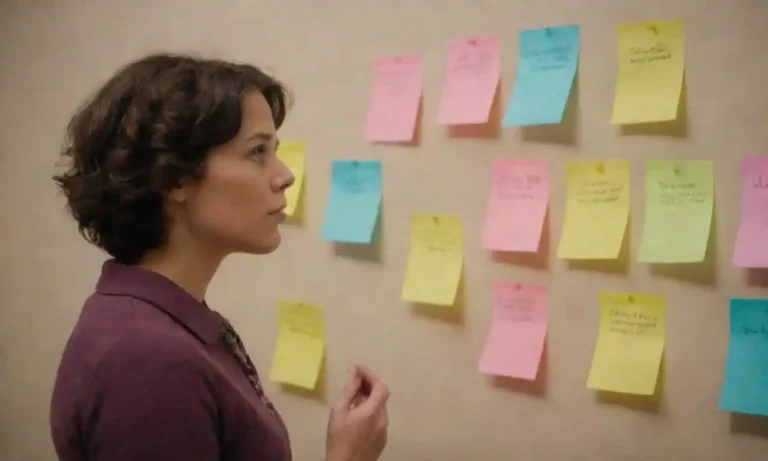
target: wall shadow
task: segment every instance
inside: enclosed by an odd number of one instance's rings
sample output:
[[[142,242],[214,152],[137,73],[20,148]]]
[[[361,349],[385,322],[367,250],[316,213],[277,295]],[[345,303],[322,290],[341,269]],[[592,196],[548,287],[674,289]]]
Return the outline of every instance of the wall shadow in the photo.
[[[730,413],[730,430],[732,433],[756,436],[764,438],[768,438],[768,417],[760,415],[753,415],[738,413]]]
[[[462,268],[454,304],[450,306],[435,305],[423,303],[412,303],[412,307],[414,312],[419,315],[459,325],[464,325],[465,317],[465,295],[464,268]]]
[[[518,393],[522,393],[537,397],[545,397],[547,393],[549,367],[548,350],[548,341],[545,339],[544,347],[542,351],[542,355],[535,380],[528,380],[502,376],[491,376],[491,381],[493,386],[502,389]]]
[[[618,393],[606,391],[597,391],[597,399],[599,403],[604,404],[621,406],[635,411],[657,415],[661,413],[664,392],[665,372],[665,355],[663,353],[660,365],[656,386],[655,393],[649,396],[641,395]]]
[[[377,263],[383,263],[383,232],[382,232],[384,216],[383,209],[383,202],[382,202],[380,211],[370,244],[361,244],[337,242],[333,242],[333,250],[335,255],[347,258],[366,262]]]
[[[514,252],[492,251],[491,256],[493,261],[501,263],[520,266],[538,270],[547,270],[549,266],[550,247],[549,216],[549,209],[547,209],[542,226],[542,231],[537,252]]]
[[[577,69],[569,96],[564,110],[562,122],[557,124],[530,126],[525,126],[521,127],[521,137],[523,142],[549,143],[570,146],[574,146],[578,145],[578,132],[580,115],[579,88],[579,73]]]
[[[460,125],[448,125],[448,132],[450,137],[459,138],[496,138],[500,137],[502,128],[501,125],[502,120],[501,97],[501,88],[502,82],[500,81],[496,87],[487,123]]]
[[[747,285],[751,287],[768,288],[768,268],[747,268]]]
[[[687,105],[687,78],[684,71],[681,87],[680,97],[676,119],[671,121],[636,124],[621,125],[621,134],[630,136],[637,135],[650,135],[674,137],[688,137],[688,127],[689,123]]]
[[[594,260],[568,260],[568,267],[572,270],[580,270],[598,272],[608,274],[627,274],[629,267],[629,246],[631,238],[631,213],[627,220],[627,224],[618,257],[614,259]]]
[[[717,286],[717,223],[716,213],[713,211],[711,220],[709,237],[706,248],[704,261],[696,263],[662,264],[650,264],[650,270],[652,274],[688,282],[704,286]]]

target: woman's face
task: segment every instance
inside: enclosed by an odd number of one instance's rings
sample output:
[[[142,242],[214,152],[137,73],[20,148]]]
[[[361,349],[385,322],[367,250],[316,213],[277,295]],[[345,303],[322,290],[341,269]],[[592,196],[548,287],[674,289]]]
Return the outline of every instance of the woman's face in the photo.
[[[294,178],[290,170],[276,157],[277,135],[270,107],[261,93],[252,92],[244,96],[241,127],[238,134],[228,142],[212,150],[206,163],[202,180],[195,184],[182,188],[181,214],[187,232],[194,242],[224,253],[239,252],[262,254],[274,251],[280,244],[279,224],[284,221],[285,190],[293,184]]]

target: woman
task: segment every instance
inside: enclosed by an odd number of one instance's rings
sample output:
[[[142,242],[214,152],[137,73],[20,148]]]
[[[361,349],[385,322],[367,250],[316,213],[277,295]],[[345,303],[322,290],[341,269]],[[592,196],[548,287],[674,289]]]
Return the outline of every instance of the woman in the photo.
[[[274,251],[280,244],[279,224],[284,220],[285,191],[295,181],[290,172],[276,157],[277,134],[286,114],[286,93],[282,85],[253,66],[171,55],[156,55],[134,62],[116,73],[72,119],[63,155],[71,161],[69,170],[55,178],[84,237],[112,256],[104,265],[94,293],[86,302],[65,350],[59,367],[51,406],[51,430],[57,454],[62,461],[283,461],[291,459],[289,439],[281,417],[264,394],[258,374],[230,323],[205,304],[206,289],[223,259],[233,252],[264,254]],[[377,460],[386,443],[388,388],[365,366],[357,366],[342,395],[331,411],[327,433],[326,461]]]

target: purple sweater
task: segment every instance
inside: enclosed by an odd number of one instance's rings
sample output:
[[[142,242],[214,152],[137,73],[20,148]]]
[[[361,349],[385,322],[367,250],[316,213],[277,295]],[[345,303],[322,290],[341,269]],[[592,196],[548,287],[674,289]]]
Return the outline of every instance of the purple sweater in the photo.
[[[60,461],[291,461],[291,455],[287,431],[280,417],[271,414],[222,340],[223,318],[163,276],[149,271],[108,261],[104,265],[95,293],[87,300],[64,351],[58,372],[51,405],[50,420],[53,441]]]

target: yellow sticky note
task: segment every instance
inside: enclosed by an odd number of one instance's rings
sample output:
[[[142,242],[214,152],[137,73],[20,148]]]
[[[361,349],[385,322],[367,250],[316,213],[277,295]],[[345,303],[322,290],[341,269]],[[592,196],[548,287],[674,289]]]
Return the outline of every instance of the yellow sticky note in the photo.
[[[277,156],[290,170],[294,176],[295,180],[294,184],[286,190],[285,194],[287,203],[285,211],[287,216],[294,216],[298,207],[299,201],[301,197],[301,193],[305,171],[305,163],[306,147],[304,142],[300,141],[284,141],[280,143],[277,152]]]
[[[614,259],[619,256],[629,217],[630,203],[630,166],[628,161],[622,160],[592,161],[570,162],[567,166],[567,204],[563,228],[558,250],[558,259]]]
[[[278,315],[279,335],[270,376],[271,381],[292,385],[311,390],[315,388],[322,364],[325,346],[323,312],[319,307],[301,302],[293,301],[279,301],[278,306]]]
[[[618,27],[618,72],[612,120],[612,124],[630,124],[676,120],[681,95],[684,70],[684,29],[682,20],[672,20],[623,25]]]
[[[708,243],[714,205],[714,187],[713,166],[711,161],[649,161],[646,167],[646,199],[643,235],[638,257],[639,262],[654,263],[682,263],[699,262],[704,260]]]
[[[459,215],[414,213],[411,218],[411,232],[408,262],[402,293],[403,299],[411,302],[450,306],[454,304],[463,266],[463,248],[464,244],[462,220]]]
[[[613,293],[600,293],[600,323],[599,332],[587,384],[589,389],[631,394],[651,395],[655,393],[665,342],[665,301],[662,296],[639,294]]]

